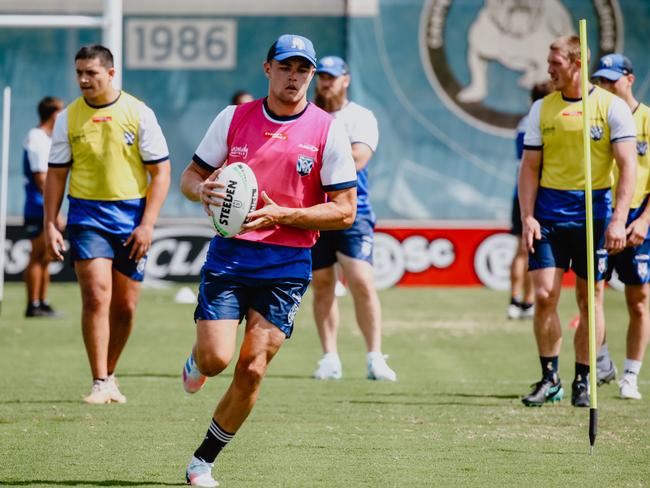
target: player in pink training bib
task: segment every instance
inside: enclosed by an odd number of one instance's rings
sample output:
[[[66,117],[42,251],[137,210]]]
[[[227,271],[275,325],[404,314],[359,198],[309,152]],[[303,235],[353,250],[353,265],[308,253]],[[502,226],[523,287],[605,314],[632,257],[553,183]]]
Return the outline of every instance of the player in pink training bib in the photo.
[[[245,333],[231,384],[219,402],[206,435],[191,459],[186,472],[187,483],[196,486],[218,486],[211,473],[215,458],[239,429],[255,405],[261,381],[272,358],[292,331],[295,315],[311,278],[311,247],[318,238],[318,231],[348,228],[355,219],[357,178],[348,138],[342,125],[325,112],[307,101],[306,92],[315,72],[316,56],[311,40],[297,35],[286,34],[278,38],[268,51],[264,71],[269,81],[268,97],[224,109],[212,122],[182,177],[181,188],[187,199],[201,202],[207,212],[209,205],[219,205],[225,196],[223,184],[216,181],[222,165],[240,161],[250,166],[257,178],[260,195],[257,210],[250,213],[243,233],[231,239],[213,237],[202,272],[198,301],[194,316],[197,328],[197,339],[183,370],[183,386],[188,393],[196,393],[210,376],[215,376],[227,367],[235,354],[237,325],[245,319]]]

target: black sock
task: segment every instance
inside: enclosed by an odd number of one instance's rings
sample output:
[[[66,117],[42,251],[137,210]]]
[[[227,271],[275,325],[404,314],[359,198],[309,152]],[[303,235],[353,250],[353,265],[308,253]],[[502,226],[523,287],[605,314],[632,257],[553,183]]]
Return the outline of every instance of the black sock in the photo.
[[[525,302],[521,302],[520,306],[522,310],[527,310],[533,307],[533,303]]]
[[[510,305],[514,305],[518,307],[521,307],[522,303],[515,297],[511,297]]]
[[[229,433],[223,430],[214,419],[213,419],[203,441],[199,447],[194,453],[195,457],[209,463],[214,463],[215,460],[220,451],[227,445],[235,434],[236,433]]]
[[[558,363],[559,359],[558,356],[546,357],[540,356],[540,363],[541,365],[543,378],[552,381],[553,383],[557,382],[558,376]]]
[[[590,369],[590,366],[587,364],[576,363],[575,364],[575,381],[580,382],[587,383]]]

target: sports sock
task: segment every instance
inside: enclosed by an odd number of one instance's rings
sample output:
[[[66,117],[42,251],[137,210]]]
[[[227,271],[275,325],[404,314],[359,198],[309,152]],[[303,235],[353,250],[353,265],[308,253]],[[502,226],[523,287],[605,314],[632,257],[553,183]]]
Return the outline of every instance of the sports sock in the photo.
[[[525,302],[521,302],[519,306],[520,306],[521,309],[525,311],[533,307],[534,304],[533,303]]]
[[[575,381],[580,382],[587,383],[590,369],[590,366],[587,364],[576,363],[575,364]]]
[[[599,350],[597,354],[597,362],[599,366],[609,358],[608,344],[607,343],[603,343]],[[608,364],[604,364],[604,366],[608,367],[610,365]]]
[[[633,374],[638,376],[642,365],[642,361],[634,360],[626,358],[624,364],[624,374]]]
[[[522,302],[516,297],[511,297],[511,298],[510,304],[515,306],[520,307],[522,306]]]
[[[559,359],[558,356],[546,357],[540,356],[540,362],[542,370],[542,374],[544,379],[549,380],[555,383],[558,377],[558,363]]]
[[[195,457],[207,463],[214,463],[215,460],[220,451],[231,441],[235,433],[229,433],[223,430],[213,418],[204,439],[200,446],[194,453]]]

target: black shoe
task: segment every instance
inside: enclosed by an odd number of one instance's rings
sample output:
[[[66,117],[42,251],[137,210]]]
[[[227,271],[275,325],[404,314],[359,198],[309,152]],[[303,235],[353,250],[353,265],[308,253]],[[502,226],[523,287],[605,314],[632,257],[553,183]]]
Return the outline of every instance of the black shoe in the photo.
[[[522,403],[527,406],[533,406],[540,407],[547,402],[556,402],[562,400],[564,393],[561,382],[559,378],[554,382],[548,379],[543,378],[540,382],[532,385],[533,389],[531,393],[521,399]]]
[[[39,308],[42,315],[40,316],[47,317],[60,317],[63,315],[62,313],[57,311],[50,306],[49,302],[41,302]]]
[[[25,312],[25,317],[41,317],[45,316],[45,315],[38,304],[34,304],[30,303],[27,307],[26,311]]]
[[[571,402],[573,406],[578,407],[590,407],[590,401],[589,386],[587,382],[574,380],[572,384],[572,395]]]
[[[603,368],[601,362],[597,362],[597,385],[600,386],[604,384],[607,384],[616,379],[617,370],[613,362],[608,357],[609,361],[609,365]]]

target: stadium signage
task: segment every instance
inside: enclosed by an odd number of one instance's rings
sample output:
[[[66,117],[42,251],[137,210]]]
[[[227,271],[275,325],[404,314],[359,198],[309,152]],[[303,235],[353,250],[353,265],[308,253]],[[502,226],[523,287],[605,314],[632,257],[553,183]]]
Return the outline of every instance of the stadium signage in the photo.
[[[503,228],[496,226],[485,228],[447,228],[440,226],[428,228],[405,228],[383,227],[380,222],[375,235],[374,257],[376,285],[380,288],[399,286],[483,286],[504,291],[509,285],[509,267],[517,241]],[[208,251],[210,241],[215,234],[214,228],[207,225],[158,226],[154,232],[152,245],[149,251],[145,274],[145,281],[197,282]],[[6,261],[6,279],[13,281],[22,281],[22,274],[28,263],[31,246],[21,226],[9,226],[7,230]],[[52,263],[50,269],[53,281],[75,281],[74,271],[69,264]],[[565,283],[571,283],[570,277]]]
[[[548,78],[546,58],[549,44],[559,36],[576,34],[575,27],[577,23],[569,9],[571,2],[559,0],[513,0],[487,1],[477,9],[470,24],[463,20],[473,13],[467,2],[453,2],[449,0],[427,0],[422,10],[420,21],[420,51],[422,63],[430,83],[444,105],[465,122],[485,132],[505,137],[512,137],[517,124],[527,109],[527,96],[522,96],[521,89],[527,94],[533,85]],[[599,58],[607,53],[623,50],[623,22],[618,0],[591,0],[593,16],[587,20],[598,29],[598,52],[592,54],[592,62],[596,63]],[[513,94],[520,98],[519,107],[513,106]],[[518,80],[511,76],[512,72],[519,74]],[[513,80],[504,84],[503,80]],[[466,31],[458,33],[459,28]]]

